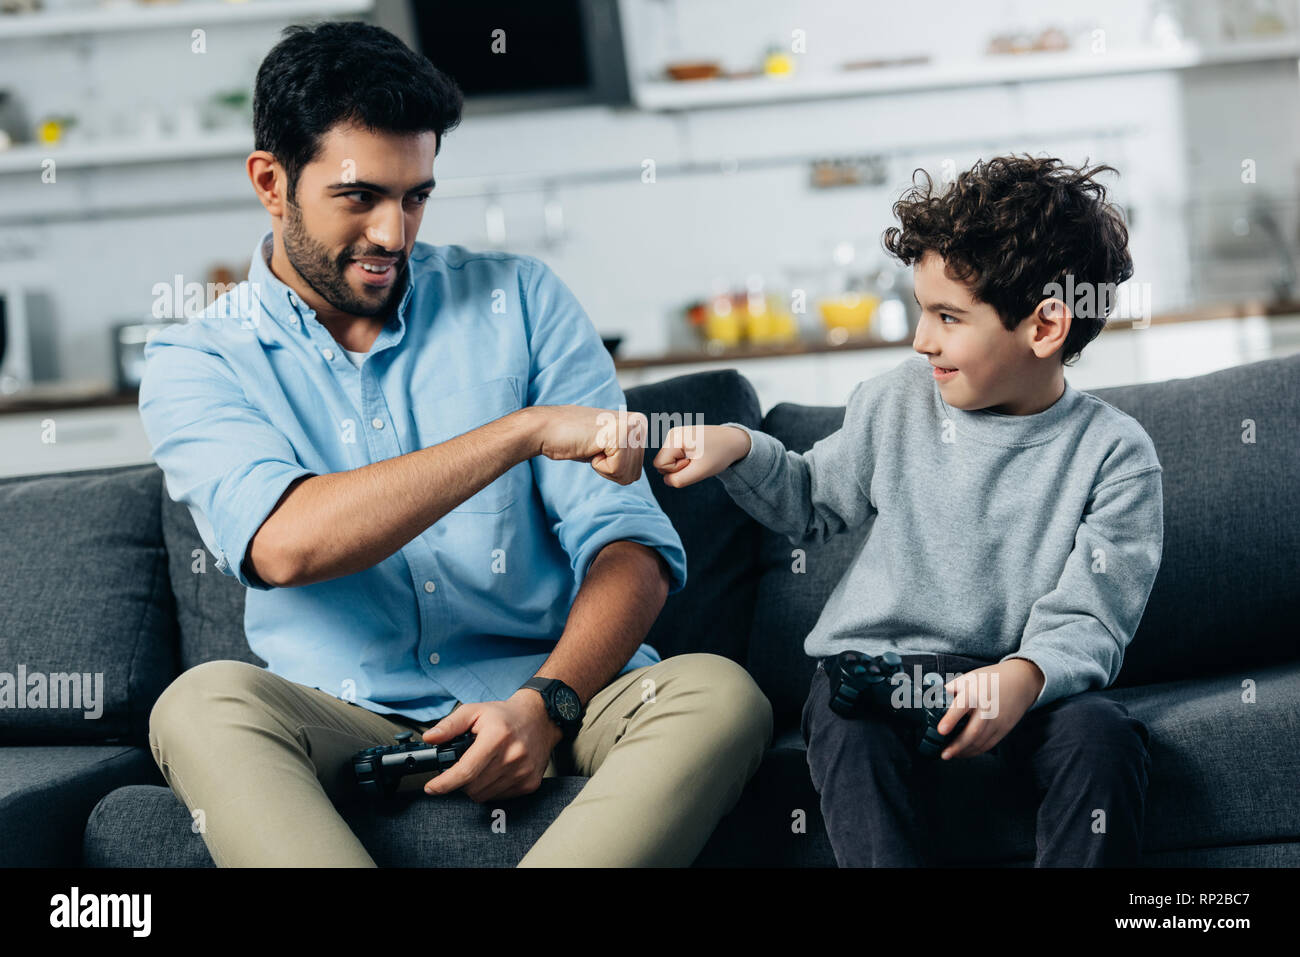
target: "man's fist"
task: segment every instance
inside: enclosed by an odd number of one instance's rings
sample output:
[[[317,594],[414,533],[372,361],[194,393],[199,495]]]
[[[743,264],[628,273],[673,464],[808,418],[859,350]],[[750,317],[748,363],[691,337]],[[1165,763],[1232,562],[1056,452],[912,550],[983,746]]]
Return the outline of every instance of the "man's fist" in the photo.
[[[664,483],[670,487],[679,488],[691,485],[717,474],[749,454],[751,442],[745,431],[729,426],[677,426],[668,432],[653,462],[654,466],[663,476]]]
[[[572,405],[534,407],[541,417],[539,453],[554,460],[588,461],[599,474],[622,485],[632,484],[641,477],[642,463],[649,429],[647,417],[640,412],[615,411]]]

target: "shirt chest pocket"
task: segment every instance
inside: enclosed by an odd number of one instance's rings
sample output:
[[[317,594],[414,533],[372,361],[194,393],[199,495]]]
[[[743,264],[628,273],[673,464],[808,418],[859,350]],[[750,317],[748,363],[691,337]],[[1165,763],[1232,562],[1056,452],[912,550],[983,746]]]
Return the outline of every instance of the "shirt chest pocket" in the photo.
[[[516,378],[511,375],[486,381],[439,398],[418,400],[413,404],[412,414],[417,426],[420,447],[437,445],[503,417],[521,407]],[[456,513],[499,513],[528,494],[532,476],[526,460],[512,468],[452,510]]]

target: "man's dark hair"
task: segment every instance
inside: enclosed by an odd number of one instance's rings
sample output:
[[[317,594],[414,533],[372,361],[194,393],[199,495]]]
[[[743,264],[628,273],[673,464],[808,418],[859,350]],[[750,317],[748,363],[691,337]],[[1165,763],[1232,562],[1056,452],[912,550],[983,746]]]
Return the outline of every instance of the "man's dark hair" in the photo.
[[[294,24],[283,29],[283,38],[264,58],[257,73],[253,103],[254,149],[270,151],[286,171],[290,199],[294,198],[301,170],[319,155],[320,138],[339,122],[351,122],[374,131],[416,134],[431,131],[436,133],[435,155],[441,148],[443,136],[460,122],[463,97],[457,84],[422,55],[410,49],[388,30],[358,21],[330,22],[307,26]]]
[[[1100,171],[1119,172],[1106,164],[1084,169],[1067,166],[1055,158],[1030,157],[998,156],[961,173],[947,189],[937,195],[928,172],[922,186],[916,179],[892,210],[901,225],[886,229],[882,240],[887,251],[907,266],[919,261],[927,250],[942,256],[949,274],[968,285],[974,299],[994,307],[1006,329],[1013,330],[1050,293],[1044,292],[1053,282],[1075,290],[1093,288],[1095,308],[1078,315],[1071,301],[1072,321],[1060,354],[1064,364],[1071,364],[1102,329],[1114,300],[1113,289],[1134,274],[1128,247],[1128,231],[1119,209],[1106,201],[1106,188],[1092,178]]]

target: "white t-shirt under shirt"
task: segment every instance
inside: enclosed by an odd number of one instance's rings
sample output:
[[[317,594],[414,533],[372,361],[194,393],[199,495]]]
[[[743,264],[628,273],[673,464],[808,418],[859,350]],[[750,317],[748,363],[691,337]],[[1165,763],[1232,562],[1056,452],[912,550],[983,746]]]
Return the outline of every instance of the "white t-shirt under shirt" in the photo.
[[[343,349],[351,359],[354,365],[360,368],[369,350],[357,352],[351,350]]]

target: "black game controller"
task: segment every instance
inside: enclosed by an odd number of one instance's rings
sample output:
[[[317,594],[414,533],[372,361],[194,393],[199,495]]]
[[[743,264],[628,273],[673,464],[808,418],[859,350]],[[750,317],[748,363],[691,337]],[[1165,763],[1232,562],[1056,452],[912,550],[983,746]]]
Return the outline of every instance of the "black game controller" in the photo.
[[[394,736],[398,743],[390,746],[377,746],[365,749],[355,754],[351,761],[358,793],[371,798],[391,798],[396,792],[403,776],[432,772],[436,775],[450,768],[473,742],[476,735],[467,732],[442,744],[428,744],[421,741],[412,741],[414,731],[404,731]]]
[[[953,695],[944,688],[942,676],[934,672],[924,674],[921,692],[922,707],[896,706],[892,697],[896,692],[909,704],[915,696],[911,681],[903,669],[901,657],[893,651],[874,656],[847,650],[822,662],[830,684],[830,707],[837,715],[849,719],[862,718],[869,714],[881,715],[922,729],[918,753],[929,759],[938,758],[946,746],[962,731],[969,719],[968,712],[947,735],[940,734],[936,728],[953,701]],[[936,694],[942,695],[942,704],[935,706],[924,704]]]

